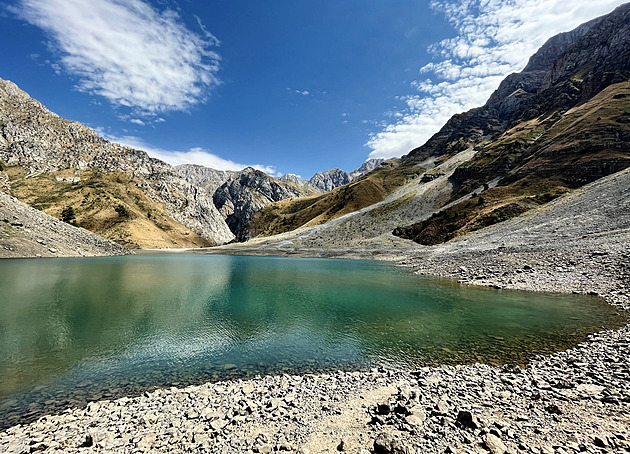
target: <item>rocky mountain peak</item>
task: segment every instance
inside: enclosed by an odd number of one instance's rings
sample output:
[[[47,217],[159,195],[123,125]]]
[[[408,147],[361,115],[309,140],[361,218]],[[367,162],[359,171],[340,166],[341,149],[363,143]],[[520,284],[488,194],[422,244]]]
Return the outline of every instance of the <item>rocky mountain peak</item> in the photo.
[[[579,26],[571,31],[559,34],[549,39],[535,54],[531,56],[523,72],[542,71],[550,71],[555,60],[580,38],[590,30],[602,18],[596,18]]]
[[[248,167],[239,173],[237,177],[226,182],[219,187],[212,196],[215,205],[225,220],[231,231],[241,240],[248,239],[243,234],[243,229],[253,214],[273,202],[298,197],[305,195],[305,191],[299,187],[269,176],[261,171]]]
[[[318,190],[324,192],[330,191],[338,187],[349,183],[351,179],[348,173],[337,168],[336,168],[323,172],[318,172],[314,174],[309,181],[309,185]]]
[[[219,170],[214,169],[200,165],[194,164],[183,164],[185,165],[180,165],[175,168],[181,176],[192,184],[204,188],[208,193],[213,194],[216,189],[226,182],[231,180],[237,177],[239,172],[235,171]]]
[[[287,173],[280,177],[279,180],[284,182],[287,183],[291,183],[297,185],[303,185],[307,182],[306,181],[302,181],[298,175]]]
[[[371,158],[366,161],[357,169],[349,173],[351,180],[357,179],[370,172],[380,165],[380,164],[384,162],[385,160],[381,158]]]

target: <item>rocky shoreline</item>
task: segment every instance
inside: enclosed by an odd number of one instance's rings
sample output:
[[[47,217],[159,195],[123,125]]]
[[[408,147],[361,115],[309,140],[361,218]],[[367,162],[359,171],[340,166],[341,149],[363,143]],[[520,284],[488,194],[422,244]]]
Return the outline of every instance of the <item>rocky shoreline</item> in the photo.
[[[578,347],[544,357],[537,357],[524,368],[514,366],[494,367],[482,364],[428,368],[410,371],[374,370],[363,372],[337,372],[296,376],[282,375],[158,390],[137,397],[95,402],[0,432],[0,452],[48,452],[362,452],[409,453],[422,452],[505,452],[558,453],[581,452],[630,452],[630,331],[627,325],[620,330],[594,334]],[[458,277],[468,282],[494,286],[568,292],[596,292],[621,309],[630,310],[630,291],[627,261],[620,260],[628,252],[625,242],[609,243],[611,250],[589,252],[588,273],[579,267],[575,257],[560,258],[549,251],[534,265],[522,265],[527,252],[505,251],[501,254],[464,251],[436,258],[427,255],[405,259],[403,265],[425,273]],[[534,252],[529,252],[527,264],[534,263]]]

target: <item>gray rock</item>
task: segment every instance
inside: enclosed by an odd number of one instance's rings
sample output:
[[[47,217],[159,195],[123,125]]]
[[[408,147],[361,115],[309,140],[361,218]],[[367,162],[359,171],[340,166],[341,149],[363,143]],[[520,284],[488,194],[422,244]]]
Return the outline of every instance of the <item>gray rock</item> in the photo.
[[[392,435],[388,433],[380,433],[376,438],[374,442],[373,449],[375,454],[410,454],[414,451],[402,441],[396,438]]]
[[[500,438],[493,434],[486,434],[484,437],[484,443],[487,449],[493,454],[503,454],[506,452],[507,448]]]
[[[291,198],[303,196],[308,192],[306,188],[289,184],[269,176],[262,172],[249,167],[240,172],[238,176],[219,186],[213,195],[214,204],[235,236],[242,241],[249,239],[250,233],[246,228],[253,214],[271,203]]]
[[[318,172],[312,176],[308,183],[311,187],[315,188],[322,192],[327,192],[351,182],[351,178],[348,173],[342,170],[337,168],[322,172]]]

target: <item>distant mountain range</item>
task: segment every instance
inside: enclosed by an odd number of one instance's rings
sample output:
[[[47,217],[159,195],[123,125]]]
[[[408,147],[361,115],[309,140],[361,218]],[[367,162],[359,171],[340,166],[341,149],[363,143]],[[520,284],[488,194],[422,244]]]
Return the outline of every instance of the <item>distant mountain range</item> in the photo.
[[[238,172],[220,171],[193,165],[173,166],[149,157],[146,153],[106,141],[89,127],[57,117],[10,82],[0,81],[0,185],[31,206],[124,245],[147,247],[201,247],[296,231],[291,240],[310,247],[350,246],[409,239],[425,245],[437,244],[527,212],[571,190],[630,166],[630,5],[623,5],[608,15],[584,24],[574,30],[552,38],[532,57],[522,72],[508,76],[483,106],[455,116],[425,144],[396,161],[371,160],[350,174],[337,169],[316,173],[309,181],[290,174],[275,178],[251,168]]]

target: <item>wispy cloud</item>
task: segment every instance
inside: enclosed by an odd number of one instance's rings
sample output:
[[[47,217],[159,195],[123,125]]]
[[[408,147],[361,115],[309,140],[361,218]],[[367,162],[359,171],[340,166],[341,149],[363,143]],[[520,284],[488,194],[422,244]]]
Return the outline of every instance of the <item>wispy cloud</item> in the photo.
[[[432,9],[444,14],[457,33],[455,37],[432,45],[429,50],[436,60],[420,69],[421,78],[412,84],[419,94],[399,98],[406,106],[397,113],[399,118],[371,137],[366,145],[371,149],[370,158],[383,158],[398,157],[421,145],[440,129],[452,115],[482,105],[506,76],[523,68],[532,54],[549,38],[563,31],[568,31],[589,20],[609,12],[627,0],[578,0],[571,2],[560,0],[439,0],[432,3]]]
[[[178,14],[170,9],[159,11],[143,0],[19,0],[13,11],[26,21],[41,28],[50,36],[53,49],[59,56],[60,69],[77,78],[77,90],[104,97],[115,106],[129,107],[136,116],[154,116],[161,112],[188,110],[191,106],[206,101],[210,88],[220,83],[217,77],[221,57],[210,48],[218,44],[218,40],[201,25],[198,33],[187,28]]]
[[[108,134],[101,128],[96,128],[96,130],[101,136],[110,141],[132,148],[145,151],[150,156],[166,162],[172,165],[191,164],[196,164],[219,170],[226,170],[239,171],[249,166],[273,176],[279,176],[276,167],[257,164],[251,165],[240,164],[230,160],[224,159],[200,147],[194,147],[186,151],[180,151],[168,150],[156,147],[135,136],[117,136]]]
[[[313,95],[313,93],[311,91],[302,89],[295,89],[288,87],[286,88],[287,92],[292,93],[299,95],[306,96]]]

